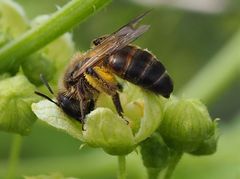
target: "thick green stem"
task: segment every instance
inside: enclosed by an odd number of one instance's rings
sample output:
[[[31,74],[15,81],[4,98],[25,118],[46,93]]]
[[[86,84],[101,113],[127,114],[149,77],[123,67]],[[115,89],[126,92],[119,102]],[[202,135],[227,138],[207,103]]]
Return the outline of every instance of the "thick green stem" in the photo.
[[[218,97],[229,85],[237,76],[239,72],[240,60],[240,52],[239,48],[240,44],[240,29],[233,37],[230,41],[220,52],[216,54],[213,58],[193,79],[178,93],[180,96],[183,95],[187,97],[196,97],[201,99],[208,104]]]
[[[10,151],[8,167],[7,172],[6,179],[10,179],[15,178],[16,168],[17,164],[18,164],[20,152],[22,140],[22,137],[19,135],[15,135],[14,134],[13,139]]]
[[[20,59],[36,51],[62,34],[73,27],[75,25],[81,22],[111,1],[112,0],[72,0],[72,1],[52,15],[46,22],[28,31],[0,49],[0,72],[8,71],[10,69],[15,65],[20,63]]]
[[[122,156],[118,156],[118,167],[119,165],[118,179],[126,179],[126,159],[124,155]]]
[[[170,179],[175,169],[181,158],[183,154],[182,152],[174,151],[173,151],[171,160],[169,165],[164,176],[164,179]]]

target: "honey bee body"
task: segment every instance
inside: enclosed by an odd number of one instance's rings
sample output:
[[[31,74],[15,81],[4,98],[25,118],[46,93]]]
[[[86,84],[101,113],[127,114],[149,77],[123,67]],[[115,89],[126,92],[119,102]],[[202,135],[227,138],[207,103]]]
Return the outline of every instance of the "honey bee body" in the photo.
[[[121,86],[116,79],[115,75],[132,83],[158,94],[168,98],[173,90],[173,83],[162,63],[158,61],[156,57],[146,50],[130,45],[129,44],[148,30],[149,26],[147,25],[143,25],[136,27],[137,23],[147,14],[144,13],[131,21],[112,34],[106,36],[100,37],[93,41],[94,47],[84,54],[75,55],[71,63],[68,67],[61,83],[61,87],[57,95],[57,102],[53,101],[47,96],[38,92],[35,93],[44,97],[58,105],[66,114],[78,120],[83,124],[85,123],[85,116],[92,111],[100,93],[105,93],[112,97],[112,100],[119,115],[123,118],[123,111],[119,97],[119,93],[121,90]],[[52,94],[54,94],[47,83],[42,80]]]
[[[137,47],[128,45],[104,60],[104,66],[115,74],[124,79],[134,84],[142,87],[153,92],[161,95],[168,98],[173,89],[173,85],[171,80],[164,67],[161,62],[156,59],[150,52],[141,49]]]

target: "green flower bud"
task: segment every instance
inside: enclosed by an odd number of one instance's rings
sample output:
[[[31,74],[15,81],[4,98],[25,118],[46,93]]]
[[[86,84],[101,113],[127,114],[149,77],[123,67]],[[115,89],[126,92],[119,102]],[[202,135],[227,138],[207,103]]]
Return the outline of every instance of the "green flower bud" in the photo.
[[[38,86],[41,85],[42,85],[42,81],[40,79],[40,74],[44,74],[44,75],[48,82],[49,81],[53,78],[53,74],[55,73],[55,68],[52,62],[52,61],[49,60],[47,56],[42,53],[36,53],[28,57],[23,61],[22,66],[22,70],[29,80],[29,81]]]
[[[141,153],[144,165],[147,169],[149,177],[149,178],[153,178],[153,176],[158,176],[159,172],[163,169],[168,165],[169,155],[169,149],[163,141],[160,135],[156,133],[154,133],[151,137],[146,139],[146,140],[141,143]]]
[[[11,0],[0,0],[0,47],[4,45],[8,42],[17,37],[21,34],[25,32],[29,27],[28,21],[21,6],[19,5],[15,2]],[[11,74],[16,74],[19,68],[19,61],[14,61],[14,59],[9,58],[9,63],[13,65],[12,66],[9,72],[13,73]]]
[[[176,150],[187,152],[192,152],[198,149],[202,143],[210,138],[214,135],[215,127],[214,123],[211,119],[205,105],[200,102],[200,100],[194,99],[171,99],[167,104],[164,113],[164,118],[160,126],[159,130],[164,140],[168,146]]]
[[[215,130],[214,135],[211,136],[207,139],[203,141],[195,151],[191,152],[191,154],[199,156],[200,155],[210,155],[216,152],[218,139],[219,137],[217,127],[217,123],[215,120]]]
[[[84,126],[85,130],[82,132],[82,128],[71,121],[76,121],[79,125],[79,122],[73,119],[69,119],[69,117],[62,113],[60,109],[57,106],[46,100],[32,105],[32,109],[38,118],[59,129],[61,129],[91,146],[96,147],[100,147],[109,154],[116,155],[122,155],[127,154],[134,150],[138,144],[150,136],[158,128],[162,118],[163,111],[162,102],[162,98],[154,94],[140,90],[139,95],[132,98],[132,96],[128,97],[126,93],[121,94],[120,97],[124,110],[124,119],[120,117],[112,106],[112,101],[110,100],[108,105],[109,96],[103,95],[98,99],[105,102],[97,102],[97,108],[87,115],[85,120],[86,122]],[[101,107],[101,104],[107,104],[107,105]],[[128,99],[134,99],[133,101],[128,101]],[[131,109],[133,114],[129,114]],[[137,87],[132,87],[132,89],[139,88]],[[62,127],[64,126],[72,126],[70,127]],[[75,133],[78,129],[79,133]],[[128,125],[126,119],[129,123]],[[130,90],[129,94],[131,94]]]
[[[6,33],[13,38],[14,38],[26,31],[29,27],[28,22],[23,10],[20,5],[19,5],[15,2],[11,0],[1,0],[0,3],[0,28],[2,32]]]
[[[135,146],[134,143],[134,137],[130,127],[126,125],[126,121],[125,121],[115,113],[113,113],[110,109],[104,108],[97,108],[96,110],[91,113],[90,114],[87,118],[87,121],[85,126],[86,128],[84,132],[83,130],[83,136],[86,142],[90,145],[94,147],[101,147],[108,153],[114,155],[122,155],[127,154],[133,150]]]
[[[54,85],[58,83],[59,78],[62,74],[65,69],[75,50],[74,45],[71,34],[69,33],[65,33],[65,34],[61,36],[55,40],[50,43],[38,52],[44,55],[44,57],[48,60],[51,65],[49,70],[47,71],[51,71],[53,68],[51,67],[54,67],[53,79],[52,80],[54,84]],[[31,26],[34,27],[39,25],[45,22],[51,16],[47,15],[42,15],[37,17],[31,22]]]
[[[32,111],[31,110],[31,104],[37,100],[33,93],[35,87],[26,79],[24,75],[18,74],[17,76],[11,77],[6,78],[0,81],[0,109],[1,113],[0,118],[0,130],[4,130],[4,131],[17,133],[23,135],[25,135],[29,133],[32,126],[36,119],[36,118]]]
[[[129,102],[130,100],[126,98],[129,98],[129,96],[124,93],[123,93],[121,94],[120,95],[121,99],[121,103],[123,107],[124,113],[124,114],[128,119],[129,124],[131,127],[134,134],[139,130],[141,121],[140,119],[143,117],[144,109],[144,101],[141,99],[137,99],[131,102]],[[112,102],[112,101],[111,97],[106,95],[107,94],[101,94],[98,100],[97,101],[97,107],[103,107],[108,108],[117,113],[117,112]]]

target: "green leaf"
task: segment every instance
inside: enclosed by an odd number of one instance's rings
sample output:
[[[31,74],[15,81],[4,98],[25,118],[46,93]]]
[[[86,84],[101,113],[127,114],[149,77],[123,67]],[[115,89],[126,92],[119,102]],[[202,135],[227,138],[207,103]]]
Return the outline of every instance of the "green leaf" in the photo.
[[[35,122],[36,118],[32,111],[31,110],[31,104],[37,100],[36,96],[33,94],[35,87],[26,79],[24,75],[18,74],[17,76],[11,77],[6,78],[0,81],[0,112],[1,110],[0,119],[0,130],[5,130],[3,131],[18,133],[22,135],[25,135],[29,133],[34,122]]]

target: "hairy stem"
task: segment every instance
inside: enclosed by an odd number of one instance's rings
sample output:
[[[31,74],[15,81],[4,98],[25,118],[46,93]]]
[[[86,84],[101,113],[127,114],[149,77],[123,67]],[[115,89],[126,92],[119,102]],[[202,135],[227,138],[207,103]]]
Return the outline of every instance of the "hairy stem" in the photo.
[[[11,148],[10,150],[9,161],[7,172],[6,179],[10,179],[15,178],[16,168],[17,165],[19,160],[20,148],[21,150],[22,137],[19,135],[14,135],[13,138]]]
[[[72,0],[66,5],[51,16],[51,18],[42,24],[28,31],[14,40],[9,43],[0,49],[0,72],[8,71],[16,65],[20,63],[22,58],[36,51],[62,34],[73,27],[75,25],[81,22],[111,1],[112,0]]]
[[[172,158],[168,167],[164,176],[164,179],[170,179],[175,169],[181,158],[183,154],[182,152],[174,151],[173,150],[172,157]]]
[[[126,179],[126,160],[125,156],[118,156],[118,167],[119,165],[118,179]]]
[[[240,29],[221,51],[214,56],[212,60],[189,82],[178,94],[183,95],[189,97],[196,97],[201,99],[208,104],[218,97],[229,85],[236,77],[239,72],[240,60],[240,52],[239,48],[240,44]]]

